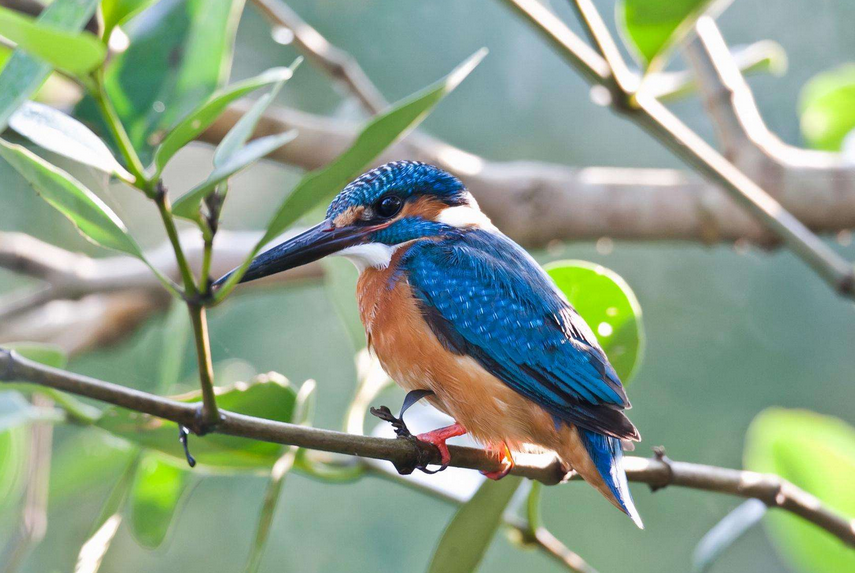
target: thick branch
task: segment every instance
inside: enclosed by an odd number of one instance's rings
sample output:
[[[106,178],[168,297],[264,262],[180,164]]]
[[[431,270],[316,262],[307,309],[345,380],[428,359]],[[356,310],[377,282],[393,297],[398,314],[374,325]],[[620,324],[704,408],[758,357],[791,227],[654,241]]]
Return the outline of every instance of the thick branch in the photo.
[[[668,460],[628,457],[625,464],[628,479],[658,488],[672,485],[759,499],[771,507],[777,507],[796,514],[826,530],[850,545],[855,546],[855,520],[846,518],[826,507],[816,498],[776,476]],[[418,460],[439,463],[440,455],[434,446],[419,442],[363,436],[284,423],[221,411],[223,417],[215,432],[305,448],[376,459],[385,459],[401,467],[411,466]],[[198,406],[52,368],[30,361],[11,351],[0,349],[0,381],[26,381],[98,400],[175,422],[197,431],[203,429],[197,416]],[[451,446],[452,466],[492,472],[499,469],[500,462],[482,450]],[[550,485],[561,481],[564,473],[556,459],[546,464],[519,462],[512,473]]]

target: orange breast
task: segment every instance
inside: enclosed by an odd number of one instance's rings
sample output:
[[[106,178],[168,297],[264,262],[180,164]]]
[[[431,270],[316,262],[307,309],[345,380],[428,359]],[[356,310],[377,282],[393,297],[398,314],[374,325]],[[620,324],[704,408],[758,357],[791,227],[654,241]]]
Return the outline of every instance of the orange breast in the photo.
[[[387,270],[367,269],[360,275],[357,288],[359,310],[367,334],[369,346],[377,355],[387,373],[405,390],[428,389],[435,393],[430,402],[462,424],[473,437],[485,443],[507,442],[515,450],[522,443],[537,444],[554,450],[557,444],[558,436],[551,418],[541,407],[521,396],[487,371],[471,357],[458,355],[445,349],[425,322],[405,275],[397,268],[405,249],[398,249]]]

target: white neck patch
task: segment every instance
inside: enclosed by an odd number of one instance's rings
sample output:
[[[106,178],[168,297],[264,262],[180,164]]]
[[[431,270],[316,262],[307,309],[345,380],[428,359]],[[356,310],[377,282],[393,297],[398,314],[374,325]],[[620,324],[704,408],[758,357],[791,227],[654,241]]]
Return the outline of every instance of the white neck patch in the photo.
[[[437,218],[437,222],[457,228],[477,227],[477,228],[489,231],[495,231],[497,230],[488,217],[479,209],[475,206],[464,205],[446,208],[440,212]]]
[[[336,256],[342,256],[349,260],[356,266],[357,270],[361,273],[367,268],[384,269],[388,267],[392,257],[399,245],[392,246],[375,242],[348,247],[334,254]]]

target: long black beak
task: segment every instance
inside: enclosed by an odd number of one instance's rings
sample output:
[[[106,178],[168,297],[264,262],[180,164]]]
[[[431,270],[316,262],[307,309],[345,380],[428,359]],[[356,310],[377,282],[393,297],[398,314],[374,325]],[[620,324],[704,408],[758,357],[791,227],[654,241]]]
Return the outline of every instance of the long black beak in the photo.
[[[239,282],[248,282],[310,263],[349,247],[367,242],[369,235],[384,225],[335,227],[330,220],[325,220],[317,225],[260,254],[252,261]],[[234,269],[216,281],[214,287],[223,284],[238,269]]]

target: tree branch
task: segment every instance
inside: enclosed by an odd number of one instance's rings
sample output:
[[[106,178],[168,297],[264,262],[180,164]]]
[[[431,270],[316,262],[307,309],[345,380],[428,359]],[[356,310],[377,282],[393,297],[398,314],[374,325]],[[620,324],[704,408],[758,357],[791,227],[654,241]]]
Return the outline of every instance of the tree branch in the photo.
[[[849,545],[855,546],[855,520],[849,519],[826,507],[816,498],[777,476],[669,460],[629,457],[624,460],[629,481],[645,483],[657,489],[671,485],[758,499],[769,505],[794,513],[824,529]],[[415,462],[439,463],[439,451],[430,444],[405,440],[377,438],[272,421],[221,410],[222,419],[214,432],[316,450],[391,461],[397,467],[412,467]],[[87,397],[181,424],[195,431],[206,430],[198,416],[198,405],[181,402],[92,378],[48,367],[22,357],[13,351],[0,349],[0,381],[25,381]],[[535,463],[543,457],[521,456],[512,473],[550,485],[561,482],[565,474],[557,460]],[[452,466],[493,472],[499,469],[500,462],[482,450],[451,446]]]
[[[622,99],[612,98],[611,104],[614,109],[624,114],[670,149],[673,153],[709,180],[722,188],[765,227],[777,236],[798,256],[841,295],[855,299],[855,271],[851,265],[816,236],[777,201],[703,140],[643,88],[634,93],[625,93]],[[597,85],[609,87],[612,71],[607,61],[595,54],[596,58],[582,58],[590,51],[580,49],[581,40],[565,25],[535,0],[502,0],[520,15],[558,51],[578,72]],[[600,37],[610,34],[607,29],[590,29],[591,36]],[[582,23],[589,26],[602,21],[588,18]]]

